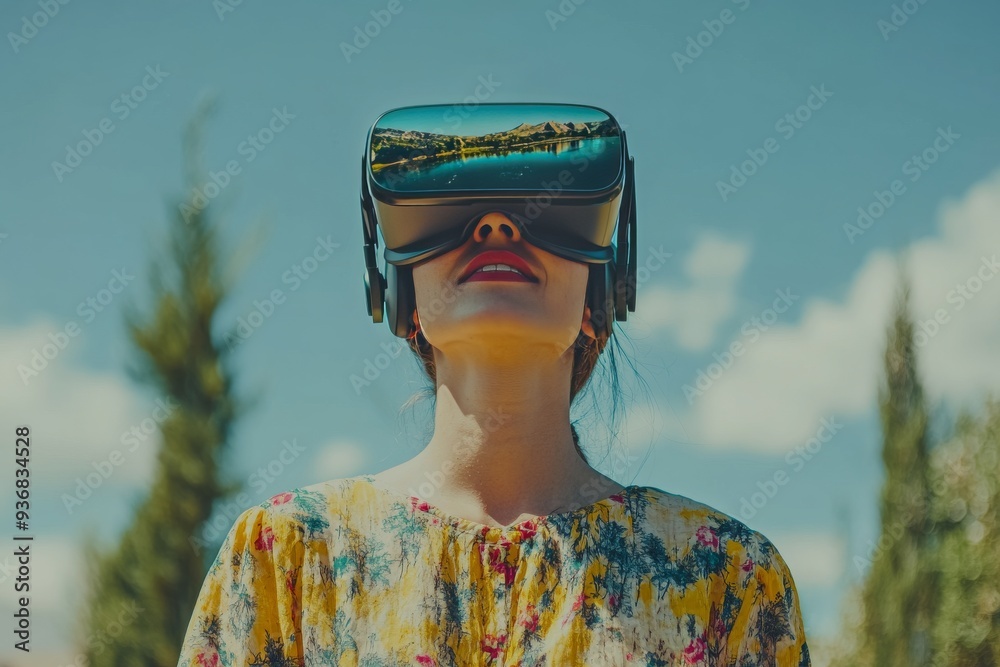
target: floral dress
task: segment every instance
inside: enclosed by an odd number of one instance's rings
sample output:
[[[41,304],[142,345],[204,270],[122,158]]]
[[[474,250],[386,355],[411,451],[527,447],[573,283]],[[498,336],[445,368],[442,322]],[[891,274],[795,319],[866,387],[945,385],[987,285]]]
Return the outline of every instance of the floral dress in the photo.
[[[297,488],[243,511],[229,532],[204,581],[184,639],[179,666],[498,667],[559,666],[811,666],[796,589],[788,567],[770,541],[735,518],[696,501],[649,486],[635,486],[572,511],[538,517],[507,527],[490,526],[447,514],[432,504],[375,486],[371,475],[360,475]]]

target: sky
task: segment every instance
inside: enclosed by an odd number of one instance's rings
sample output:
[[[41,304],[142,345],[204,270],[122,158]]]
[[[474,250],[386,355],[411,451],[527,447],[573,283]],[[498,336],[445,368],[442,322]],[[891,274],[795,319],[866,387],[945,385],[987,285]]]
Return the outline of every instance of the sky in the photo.
[[[0,6],[0,81],[6,99],[0,110],[0,421],[7,438],[20,423],[32,431],[33,640],[51,663],[72,660],[73,608],[84,583],[80,542],[86,534],[115,540],[149,487],[165,399],[130,379],[124,312],[145,305],[150,261],[163,255],[163,238],[183,190],[182,132],[204,99],[216,101],[204,134],[204,162],[214,181],[201,189],[217,214],[226,253],[243,271],[219,314],[221,326],[255,322],[236,353],[239,393],[258,397],[257,409],[238,425],[223,470],[246,487],[250,506],[286,489],[389,468],[415,455],[429,434],[430,404],[400,409],[427,381],[385,323],[373,323],[364,308],[358,170],[367,130],[383,111],[412,104],[454,104],[456,113],[484,102],[576,103],[607,109],[626,128],[637,174],[638,307],[615,333],[629,360],[619,363],[624,411],[612,422],[606,373],[573,408],[582,439],[597,467],[623,484],[645,484],[693,498],[743,520],[772,540],[793,571],[809,638],[835,635],[847,587],[860,582],[878,533],[877,497],[883,476],[877,403],[880,359],[900,265],[912,281],[922,380],[942,424],[961,409],[976,410],[1000,382],[1000,265],[1000,154],[998,5],[984,1],[704,2],[469,2],[265,3],[258,0],[86,3],[12,0]],[[11,560],[0,561],[3,616],[12,606]],[[277,458],[290,444],[297,453],[289,464]],[[9,642],[0,647],[0,660],[14,659]],[[83,480],[110,469],[93,487]]]
[[[581,107],[567,108],[527,105],[520,105],[507,109],[496,109],[489,116],[482,113],[484,108],[478,104],[456,104],[433,105],[423,108],[392,111],[373,122],[380,128],[443,133],[465,136],[483,134],[511,129],[523,123],[535,124],[553,120],[560,123],[604,121],[608,116],[599,110]],[[496,82],[485,76],[480,82],[480,96],[485,96]]]

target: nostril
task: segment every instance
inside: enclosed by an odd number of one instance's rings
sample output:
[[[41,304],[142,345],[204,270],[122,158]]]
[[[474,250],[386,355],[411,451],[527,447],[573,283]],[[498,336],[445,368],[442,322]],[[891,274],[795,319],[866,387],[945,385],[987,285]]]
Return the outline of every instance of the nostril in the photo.
[[[482,241],[489,237],[490,233],[498,228],[506,238],[516,240],[519,236],[519,231],[515,223],[503,215],[499,216],[495,228],[492,223],[486,222],[488,214],[481,217],[477,223],[474,230],[473,237],[478,240]]]

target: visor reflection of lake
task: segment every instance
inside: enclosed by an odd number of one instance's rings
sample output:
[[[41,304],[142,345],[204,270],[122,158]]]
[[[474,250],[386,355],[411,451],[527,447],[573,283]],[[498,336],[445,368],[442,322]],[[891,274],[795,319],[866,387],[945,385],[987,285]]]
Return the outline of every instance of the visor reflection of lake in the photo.
[[[533,145],[529,151],[518,150],[500,154],[480,155],[473,153],[462,153],[389,166],[378,171],[375,175],[377,182],[387,188],[398,191],[501,189],[542,190],[545,184],[560,180],[560,172],[566,170],[573,179],[562,187],[567,190],[595,190],[605,188],[615,179],[621,169],[620,142],[619,137],[599,137]]]

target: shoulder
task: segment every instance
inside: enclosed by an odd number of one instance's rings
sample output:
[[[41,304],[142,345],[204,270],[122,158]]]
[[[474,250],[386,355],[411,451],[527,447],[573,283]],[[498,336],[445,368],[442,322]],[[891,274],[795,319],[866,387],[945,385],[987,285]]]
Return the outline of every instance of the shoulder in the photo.
[[[657,538],[646,538],[650,544],[666,535],[675,550],[668,553],[667,566],[659,566],[660,578],[685,586],[702,586],[708,605],[708,632],[723,649],[722,661],[726,664],[756,664],[756,658],[762,655],[770,656],[769,665],[810,665],[809,653],[796,586],[786,563],[771,540],[738,519],[704,503],[647,486],[647,522],[644,528]]]
[[[237,523],[264,520],[276,531],[297,532],[303,540],[317,540],[326,538],[331,531],[331,526],[359,513],[368,504],[363,485],[358,484],[355,477],[344,477],[293,488],[274,494],[259,504],[244,510]]]
[[[739,519],[703,502],[646,485],[640,494],[642,514],[637,529],[645,539],[661,540],[671,547],[671,551],[681,557],[697,553],[711,561],[718,573],[730,581],[739,582],[745,579],[744,575],[759,566],[778,569],[783,573],[787,571],[785,563],[771,540]],[[711,554],[716,554],[717,558],[710,558]]]
[[[653,582],[659,586],[700,589],[699,598],[708,604],[705,610],[715,633],[724,633],[733,637],[733,656],[728,664],[744,664],[738,660],[754,654],[763,646],[780,647],[783,657],[777,664],[800,664],[797,656],[808,656],[797,590],[788,566],[770,539],[738,519],[707,504],[651,487],[644,487],[637,506],[636,547],[649,564]]]
[[[295,542],[307,542],[325,539],[329,532],[332,518],[339,513],[335,510],[350,487],[346,478],[293,488],[276,493],[262,502],[242,510],[236,517],[226,540],[232,547],[253,546],[258,551],[272,551],[271,546],[274,542],[287,546]]]

